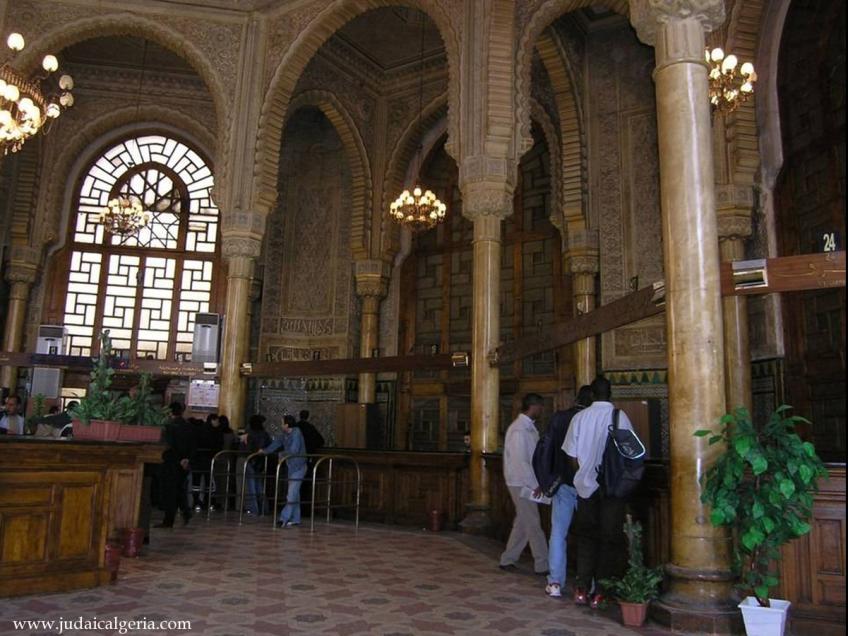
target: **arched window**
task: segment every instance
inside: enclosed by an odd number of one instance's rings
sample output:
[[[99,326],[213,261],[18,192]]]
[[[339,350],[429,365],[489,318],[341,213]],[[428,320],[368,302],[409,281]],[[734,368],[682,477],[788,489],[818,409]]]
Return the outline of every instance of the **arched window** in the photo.
[[[109,328],[115,350],[126,359],[190,360],[195,313],[210,311],[217,257],[218,211],[210,196],[214,180],[210,168],[197,152],[173,138],[152,134],[128,139],[107,149],[89,166],[76,193],[70,252],[68,284],[63,321],[68,330],[70,355],[88,355],[97,350],[97,334]],[[150,214],[150,223],[133,236],[111,235],[98,221],[99,212],[117,195],[136,195]]]

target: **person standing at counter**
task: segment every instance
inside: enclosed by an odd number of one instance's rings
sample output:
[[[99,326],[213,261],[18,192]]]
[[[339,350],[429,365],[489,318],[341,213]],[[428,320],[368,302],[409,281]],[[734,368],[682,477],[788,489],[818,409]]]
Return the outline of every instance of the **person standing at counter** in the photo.
[[[184,524],[188,523],[192,515],[186,491],[187,479],[190,471],[191,461],[196,449],[196,436],[192,426],[183,417],[184,406],[178,402],[172,402],[170,406],[172,422],[165,427],[165,441],[168,446],[162,457],[163,461],[161,468],[161,486],[162,504],[165,514],[162,523],[154,527],[161,528],[173,528],[177,508],[181,510]]]
[[[25,421],[23,417],[20,413],[20,398],[16,395],[8,395],[5,400],[5,412],[0,419],[0,434],[19,435],[23,435],[25,431]]]
[[[274,439],[271,444],[260,451],[264,454],[272,454],[282,447],[285,455],[290,457],[286,460],[288,480],[287,501],[279,516],[279,526],[284,527],[299,526],[301,521],[300,494],[301,486],[307,471],[306,447],[302,432],[296,426],[296,419],[290,415],[284,415],[282,426],[282,434]]]

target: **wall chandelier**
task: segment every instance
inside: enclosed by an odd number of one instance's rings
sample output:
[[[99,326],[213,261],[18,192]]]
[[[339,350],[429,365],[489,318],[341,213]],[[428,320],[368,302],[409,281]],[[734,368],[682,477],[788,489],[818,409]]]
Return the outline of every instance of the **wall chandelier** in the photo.
[[[149,223],[151,215],[145,211],[140,199],[136,196],[122,195],[108,201],[107,205],[99,214],[97,220],[109,233],[125,236],[134,234]]]
[[[746,102],[754,92],[753,86],[757,79],[753,64],[747,61],[740,66],[735,55],[726,55],[720,47],[705,51],[706,61],[710,68],[709,75],[710,102],[714,113],[727,114],[734,111],[741,104]]]
[[[51,53],[43,57],[42,66],[44,73],[29,77],[25,76],[7,61],[0,67],[0,144],[4,155],[17,152],[28,139],[44,128],[46,134],[50,121],[60,116],[62,110],[73,106],[74,98],[70,91],[73,89],[73,79],[69,74],[62,74],[54,87],[48,79],[59,67],[57,58]],[[20,33],[11,33],[7,40],[7,46],[16,54],[25,47],[25,40]]]
[[[444,220],[447,208],[432,191],[416,184],[411,190],[404,190],[390,206],[389,213],[390,217],[403,226],[409,227],[413,231],[430,229]],[[421,135],[421,125],[423,105],[424,55],[424,34],[425,18],[421,16],[420,25],[420,51],[419,62],[421,70],[418,89],[418,130]],[[417,171],[419,178],[423,159],[423,146],[418,147],[418,167]]]

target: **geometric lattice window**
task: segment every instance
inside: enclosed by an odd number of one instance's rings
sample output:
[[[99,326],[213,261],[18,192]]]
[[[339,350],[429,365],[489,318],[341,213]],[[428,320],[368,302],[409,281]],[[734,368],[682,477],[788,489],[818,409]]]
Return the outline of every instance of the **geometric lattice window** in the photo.
[[[64,320],[68,330],[70,355],[90,355],[97,351],[97,333],[109,328],[115,351],[128,359],[189,360],[196,312],[209,312],[216,269],[219,213],[210,196],[214,181],[209,165],[193,150],[177,140],[160,135],[147,135],[128,139],[109,148],[88,167],[77,194],[72,233],[71,257]],[[108,233],[96,218],[108,201],[121,194],[137,196],[151,216],[150,223],[135,235],[124,237]]]

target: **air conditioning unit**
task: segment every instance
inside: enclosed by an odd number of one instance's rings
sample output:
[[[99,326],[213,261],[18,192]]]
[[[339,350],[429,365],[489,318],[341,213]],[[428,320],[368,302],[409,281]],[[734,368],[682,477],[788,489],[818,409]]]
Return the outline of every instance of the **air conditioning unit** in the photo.
[[[57,355],[64,355],[66,348],[66,337],[67,333],[64,326],[50,325],[40,325],[38,329],[38,333],[36,349],[36,353],[40,354]]]
[[[222,327],[222,320],[220,314],[206,313],[196,313],[192,345],[192,363],[217,363],[219,359],[220,342]]]

